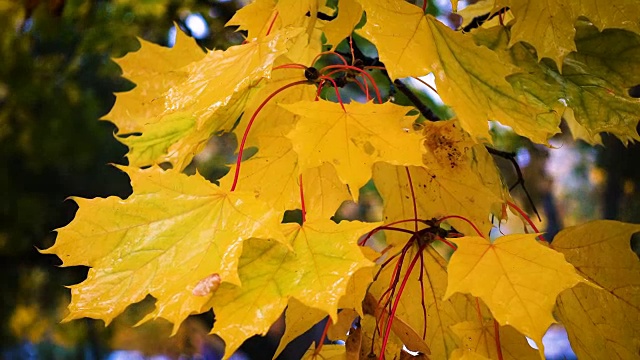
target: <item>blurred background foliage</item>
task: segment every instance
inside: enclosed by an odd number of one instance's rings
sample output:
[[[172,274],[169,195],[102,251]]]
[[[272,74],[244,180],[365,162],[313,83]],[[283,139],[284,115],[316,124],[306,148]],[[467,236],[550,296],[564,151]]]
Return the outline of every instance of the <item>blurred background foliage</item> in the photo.
[[[220,340],[207,334],[213,317],[211,313],[189,319],[176,336],[169,338],[170,324],[159,321],[132,328],[154,302],[150,298],[131,308],[106,329],[102,322],[88,319],[61,324],[70,293],[64,286],[79,283],[86,275],[86,268],[58,268],[58,258],[39,254],[37,250],[51,246],[55,239],[54,229],[64,226],[72,219],[77,207],[72,201],[64,201],[70,196],[88,197],[128,196],[131,190],[127,178],[108,163],[125,164],[126,148],[114,139],[112,123],[97,120],[108,112],[114,101],[113,93],[130,89],[135,85],[120,77],[121,69],[110,59],[140,48],[136,37],[170,46],[176,25],[197,39],[203,49],[224,48],[242,42],[244,37],[223,25],[246,1],[202,0],[0,0],[0,355],[3,359],[43,358],[66,359],[117,359],[120,353],[113,350],[138,350],[138,356],[160,354],[174,358],[196,354],[201,358],[216,358],[222,346]],[[640,223],[638,146],[626,148],[614,138],[605,136],[606,149],[573,142],[567,135],[555,137],[552,150],[534,145],[499,126],[494,126],[495,142],[501,149],[516,152],[524,173],[526,183],[548,231],[555,232],[563,227],[595,218],[607,218]],[[222,177],[237,145],[232,135],[214,141],[197,157],[194,165],[211,179]],[[373,186],[363,189],[360,204],[344,203],[337,218],[372,220],[380,216],[380,205]],[[250,358],[269,358],[283,329],[279,322],[267,338],[251,340],[242,350]],[[451,112],[429,93],[419,93],[419,97],[441,118],[451,117]],[[510,163],[497,159],[509,184],[517,181]],[[400,103],[409,104],[406,98],[385,88],[384,93]],[[376,53],[361,40],[356,39],[363,51]],[[292,350],[282,358],[298,358],[299,354]],[[527,203],[522,193],[515,190],[521,204]],[[299,345],[304,352],[310,340]],[[419,84],[409,83],[411,89],[421,88]],[[449,1],[434,1],[446,7]]]

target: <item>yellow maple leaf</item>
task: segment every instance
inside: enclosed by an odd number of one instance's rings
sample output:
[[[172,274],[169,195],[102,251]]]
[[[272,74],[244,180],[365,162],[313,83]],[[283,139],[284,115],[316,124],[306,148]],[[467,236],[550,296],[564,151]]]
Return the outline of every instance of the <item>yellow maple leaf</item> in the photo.
[[[536,342],[542,355],[543,351],[542,338],[549,326],[555,321],[552,315],[555,299],[560,292],[585,281],[576,271],[574,267],[565,261],[563,255],[536,242],[537,234],[517,234],[500,237],[492,243],[481,237],[466,237],[451,239],[459,246],[451,257],[448,267],[448,276],[449,280],[445,298],[457,292],[467,293],[479,297],[487,304],[496,320],[503,325],[510,325]]]
[[[482,233],[486,235],[492,227],[490,216],[493,205],[501,202],[501,198],[482,182],[481,178],[468,167],[460,171],[453,171],[431,170],[425,167],[403,167],[380,163],[374,167],[373,180],[383,200],[383,218],[387,223],[399,220],[414,219],[413,199],[415,195],[417,215],[419,219],[441,218],[450,215],[455,215],[464,217],[477,226]],[[446,220],[464,234],[475,234],[475,230],[467,222],[457,219]],[[388,232],[386,233],[388,243],[402,246],[409,239],[403,234]],[[414,223],[408,223],[393,225],[403,228],[414,230]],[[407,173],[407,168],[411,178],[412,192]]]
[[[322,347],[318,352],[316,349],[317,345],[313,345],[307,350],[302,358],[304,360],[347,360],[346,347],[342,345],[327,344],[322,346]]]
[[[171,88],[162,93],[154,94],[150,102],[157,102],[162,110],[154,112],[155,118],[148,120],[140,134],[118,138],[131,148],[127,156],[131,165],[140,167],[168,161],[176,168],[182,169],[188,165],[195,154],[199,152],[213,133],[231,130],[237,118],[242,112],[251,91],[261,79],[270,76],[272,66],[276,58],[285,52],[290,40],[300,34],[301,29],[284,29],[269,36],[246,44],[231,47],[224,51],[211,51],[203,59],[193,62],[179,70],[181,79],[174,82]],[[141,67],[146,64],[136,64]]]
[[[435,19],[429,17],[428,22],[437,50],[438,61],[434,70],[438,92],[444,102],[452,107],[464,129],[474,137],[489,140],[486,120],[495,120],[510,127],[517,133],[524,136],[537,143],[546,143],[548,138],[559,131],[560,116],[557,111],[561,104],[551,107],[528,99],[516,92],[505,78],[518,70],[515,66],[499,56],[488,48],[476,45],[470,35],[454,31]]]
[[[461,349],[465,352],[473,352],[489,359],[530,360],[536,360],[541,358],[536,350],[529,345],[525,337],[510,326],[499,326],[500,358],[498,355],[494,322],[492,318],[488,320],[483,318],[482,324],[480,321],[465,321],[452,326],[452,331],[461,339]]]
[[[313,100],[316,94],[316,87],[310,83],[293,86],[278,93],[265,103],[266,100],[280,89],[292,83],[306,80],[303,69],[278,68],[272,72],[271,78],[263,80],[260,86],[247,102],[241,119],[234,131],[238,139],[242,139],[251,119],[256,113],[259,107],[263,105],[256,117],[247,135],[245,147],[261,147],[269,145],[276,137],[285,137],[294,127],[300,117],[280,107],[280,104],[290,104],[305,100]],[[287,55],[278,58],[273,65],[277,67],[294,63]]]
[[[261,199],[279,209],[300,209],[298,156],[293,150],[291,141],[284,136],[292,130],[299,117],[279,106],[311,98],[315,97],[315,87],[309,84],[294,86],[276,95],[262,107],[247,134],[245,147],[258,146],[258,152],[247,160],[242,162],[238,180],[238,189],[252,191]],[[341,183],[333,168],[328,164],[308,169],[302,174],[308,212],[323,218],[331,217],[342,202],[351,198],[345,185]],[[304,79],[303,71],[299,69],[278,69],[268,81],[250,99],[240,122],[235,131],[238,138],[243,139],[247,126],[259,107],[273,93],[284,86]],[[219,181],[222,187],[230,187],[235,176],[236,165],[233,165],[229,173]],[[277,61],[275,65],[283,65],[291,62],[284,57]]]
[[[278,224],[283,214],[254,199],[253,194],[240,192],[228,193],[200,176],[186,176],[174,170],[164,171],[156,166],[145,170],[124,167],[131,180],[134,193],[125,200],[115,197],[92,199],[74,199],[80,206],[75,218],[69,225],[59,229],[56,243],[43,253],[55,254],[63,260],[63,266],[85,265],[91,268],[86,280],[79,284],[71,286],[72,298],[69,308],[70,313],[65,320],[87,317],[102,319],[108,323],[129,305],[140,301],[149,293],[157,299],[155,311],[147,318],[160,316],[174,322],[174,331],[189,314],[202,311],[207,298],[192,295],[193,290],[201,280],[215,273],[225,282],[240,284],[236,269],[244,240],[250,237],[284,239]]]
[[[376,162],[386,162],[400,165],[417,165],[422,163],[422,136],[409,130],[415,117],[405,115],[409,108],[390,103],[376,104],[370,102],[366,104],[354,103],[344,105],[344,110],[339,104],[321,100],[316,102],[304,101],[289,105],[281,105],[286,109],[301,117],[293,131],[287,135],[291,139],[294,149],[298,155],[300,171],[319,166],[326,162],[334,166],[342,182],[349,185],[352,195],[357,199],[358,191],[371,177],[371,167]]]
[[[589,286],[581,285],[561,293],[557,301],[559,318],[566,327],[572,347],[578,357],[597,359],[601,358],[634,359],[640,352],[640,262],[630,246],[630,237],[640,230],[640,225],[606,220],[599,220],[562,230],[554,239],[552,247],[565,255],[566,259],[591,281],[602,288],[598,289]]]
[[[248,32],[247,39],[252,40],[267,35],[268,30],[274,31],[282,27],[277,18],[277,13],[275,9],[276,1],[274,0],[256,0],[238,10],[233,16],[224,26],[238,26],[238,31],[245,30]]]
[[[285,313],[285,331],[280,340],[279,345],[274,354],[274,358],[278,357],[290,342],[294,340],[303,334],[316,324],[329,315],[326,312],[322,310],[304,305],[303,303],[295,298],[290,298]]]
[[[347,337],[351,329],[354,322],[359,315],[355,310],[349,308],[340,310],[338,316],[338,321],[334,324],[332,323],[327,332],[327,338],[332,341],[340,340],[345,341],[347,340]]]
[[[307,12],[314,23],[317,18],[317,11],[326,4],[326,0],[279,0],[275,7],[279,11],[279,16],[282,20],[282,26],[286,27],[289,26],[299,26],[301,20],[305,20],[305,15]]]
[[[403,0],[358,0],[366,12],[367,21],[363,28],[356,32],[376,44],[380,58],[392,79],[414,76],[423,76],[433,71],[433,65],[437,62],[436,49],[427,21],[420,7],[410,4]]]
[[[283,211],[301,208],[299,189],[300,185],[299,180],[297,154],[293,151],[289,138],[277,137],[269,144],[259,148],[258,153],[242,163],[237,189],[251,191],[260,199]],[[328,219],[333,216],[340,205],[351,197],[346,187],[337,177],[335,169],[328,164],[324,164],[318,167],[308,169],[302,174],[307,211],[310,215]],[[228,188],[233,181],[235,169],[235,164],[229,173],[220,180],[221,186]]]
[[[343,0],[338,3],[338,12],[337,17],[333,20],[328,22],[321,27],[326,37],[328,44],[331,44],[334,49],[342,40],[351,35],[354,28],[359,22],[363,13],[362,7],[357,0]]]
[[[424,15],[421,9],[402,0],[360,0],[367,14],[367,24],[358,32],[376,44],[382,61],[392,78],[426,75],[432,71],[435,75],[438,92],[443,101],[453,108],[463,128],[475,138],[490,141],[487,121],[496,120],[512,128],[518,134],[529,137],[533,142],[546,143],[548,138],[559,131],[560,116],[551,108],[537,102],[527,100],[524,96],[517,94],[505,78],[518,70],[517,68],[488,49],[475,44],[471,36],[451,29],[430,15]]]
[[[282,313],[290,297],[294,297],[306,306],[316,308],[329,315],[337,322],[338,301],[346,292],[349,278],[357,271],[362,268],[372,267],[372,263],[364,257],[357,244],[357,239],[380,224],[375,223],[347,222],[335,223],[327,219],[316,219],[310,218],[301,226],[297,224],[283,224],[285,235],[289,238],[293,251],[282,245],[272,241],[250,240],[245,245],[238,269],[242,287],[223,283],[212,298],[210,304],[214,309],[216,316],[216,322],[212,331],[221,336],[225,340],[227,356],[231,354],[248,338],[256,334],[264,334]]]
[[[433,248],[427,247],[423,252],[423,261],[418,263],[410,274],[402,295],[399,301],[395,316],[403,321],[420,337],[424,334],[426,335],[424,339],[434,359],[443,359],[448,357],[453,350],[459,347],[457,336],[451,331],[450,327],[458,322],[476,319],[475,304],[468,295],[455,295],[449,299],[443,300],[447,286],[446,262]],[[370,291],[378,300],[387,289],[388,289],[394,269],[398,261],[397,257],[383,269],[371,287]],[[417,247],[413,246],[407,253],[400,273],[401,279],[405,276],[409,261],[417,254]],[[423,271],[423,287],[420,281],[420,271]],[[423,312],[426,308],[426,322]],[[422,304],[422,299],[424,299],[424,310]]]
[[[402,343],[395,334],[391,333],[389,337],[384,356],[380,356],[381,350],[381,343],[379,330],[377,320],[373,315],[366,315],[360,319],[360,334],[358,334],[360,338],[360,355],[359,359],[373,359],[378,358],[393,359],[397,359],[402,351],[403,345]]]
[[[454,350],[449,358],[449,360],[491,360],[485,356],[473,351],[466,351],[459,349],[455,349],[457,350]]]
[[[194,40],[180,30],[176,30],[176,40],[173,48],[168,48],[140,39],[141,47],[138,51],[129,53],[125,56],[114,61],[123,69],[123,76],[136,84],[135,88],[129,91],[116,94],[116,103],[109,113],[102,117],[101,120],[107,120],[115,124],[118,128],[118,133],[123,134],[141,132],[146,124],[157,119],[156,115],[164,110],[162,102],[152,101],[159,95],[165,92],[183,80],[185,73],[178,70],[189,64],[200,60],[205,57],[205,53]]]

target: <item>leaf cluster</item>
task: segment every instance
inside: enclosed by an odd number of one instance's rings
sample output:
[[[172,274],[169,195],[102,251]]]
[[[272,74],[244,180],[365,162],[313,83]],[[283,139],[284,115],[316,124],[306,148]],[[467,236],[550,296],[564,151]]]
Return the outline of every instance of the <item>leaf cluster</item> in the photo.
[[[215,310],[214,332],[225,340],[227,358],[253,334],[265,334],[284,311],[288,327],[280,347],[328,315],[327,335],[332,339],[347,339],[345,348],[318,345],[307,353],[310,358],[408,358],[403,346],[435,358],[537,358],[524,336],[534,339],[543,355],[542,336],[555,321],[554,309],[567,328],[578,356],[592,353],[596,343],[625,359],[637,354],[638,321],[608,313],[614,307],[638,317],[638,271],[615,271],[615,263],[636,270],[638,261],[629,248],[629,238],[640,226],[600,221],[564,230],[550,248],[527,215],[513,202],[490,153],[489,121],[498,121],[534,142],[545,144],[558,130],[562,116],[571,122],[574,134],[595,142],[600,131],[610,132],[624,141],[637,140],[638,103],[626,90],[640,81],[637,60],[640,11],[627,0],[604,12],[599,0],[578,5],[558,3],[548,8],[527,0],[495,1],[485,5],[488,12],[500,10],[499,21],[468,33],[450,28],[420,6],[401,0],[340,0],[333,9],[323,0],[257,0],[237,12],[228,23],[247,33],[244,44],[206,52],[182,33],[171,50],[142,40],[141,50],[116,60],[136,88],[117,94],[115,107],[103,118],[117,125],[116,138],[129,147],[128,165],[119,167],[131,180],[133,194],[127,198],[74,199],[80,207],[73,222],[58,231],[57,242],[44,252],[58,255],[66,266],[90,266],[87,280],[72,286],[68,320],[91,316],[109,322],[131,304],[153,295],[156,307],[141,322],[160,317],[172,321],[175,330],[191,314]],[[456,115],[453,119],[439,121],[425,114],[418,121],[419,104],[399,105],[378,83],[402,85],[405,78],[419,78],[433,72],[437,93]],[[239,141],[237,161],[216,185],[199,174],[187,175],[182,171],[204,150],[211,136],[234,132]],[[382,223],[330,220],[343,201],[358,201],[359,189],[372,180],[383,201]],[[490,238],[489,233],[512,212],[536,232]],[[386,246],[378,252],[366,246],[370,238],[384,232]],[[301,210],[301,223],[281,223],[285,210]],[[378,56],[365,56],[356,38],[369,40]],[[502,12],[508,7],[513,20],[505,24]],[[601,331],[603,326],[621,329],[619,334]],[[249,158],[243,156],[250,146],[258,151]]]

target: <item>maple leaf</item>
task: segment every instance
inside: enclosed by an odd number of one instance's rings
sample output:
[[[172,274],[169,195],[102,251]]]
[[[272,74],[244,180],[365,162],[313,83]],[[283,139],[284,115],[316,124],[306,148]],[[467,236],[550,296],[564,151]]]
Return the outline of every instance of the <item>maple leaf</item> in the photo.
[[[291,139],[294,149],[298,154],[300,171],[319,166],[326,162],[334,166],[341,181],[349,186],[353,196],[357,199],[358,190],[371,179],[371,167],[376,162],[384,161],[392,164],[413,165],[421,164],[422,152],[422,136],[409,130],[415,117],[405,115],[409,108],[390,103],[378,104],[369,103],[365,104],[353,103],[344,105],[344,110],[339,104],[321,100],[316,102],[304,101],[289,105],[281,105],[286,109],[301,117],[293,131],[287,135]]]
[[[470,163],[461,163],[459,168],[442,170],[438,169],[434,170],[424,167],[411,166],[407,167],[390,165],[381,163],[375,166],[373,170],[373,181],[382,198],[383,204],[383,217],[386,222],[415,218],[413,202],[415,196],[417,218],[424,219],[441,218],[448,215],[456,215],[464,217],[476,225],[483,234],[487,234],[492,226],[489,220],[494,205],[499,204],[503,201],[499,194],[494,190],[502,188],[500,181],[492,187],[476,174]],[[453,219],[448,220],[457,230],[470,234],[475,233],[472,227],[465,221]],[[392,233],[387,235],[387,241],[391,244],[402,246],[407,240],[406,236],[400,234]],[[397,226],[408,229],[413,229],[413,223],[397,224]]]
[[[149,293],[156,298],[156,311],[146,318],[160,316],[174,322],[174,332],[182,320],[192,313],[202,311],[206,300],[192,293],[199,282],[212,274],[217,274],[224,282],[240,284],[236,269],[244,240],[251,237],[284,240],[278,224],[283,214],[254,199],[253,194],[240,192],[228,193],[198,175],[186,176],[174,170],[164,171],[156,166],[145,170],[123,167],[130,178],[134,193],[125,200],[115,197],[92,199],[74,199],[80,206],[75,218],[70,224],[58,230],[57,242],[43,253],[55,254],[63,260],[63,266],[85,265],[91,267],[87,279],[79,284],[71,286],[72,298],[69,308],[70,313],[65,320],[87,317],[103,319],[107,324],[130,304],[140,301]]]
[[[403,0],[358,0],[366,12],[367,20],[364,26],[356,32],[376,44],[380,57],[392,79],[414,76],[423,76],[433,71],[433,66],[437,61],[436,55],[437,51],[425,16],[420,7],[410,4]]]
[[[490,360],[490,359],[476,352],[472,351],[465,351],[460,349],[456,349],[451,355],[452,356],[448,359],[451,360]]]
[[[285,135],[292,130],[299,117],[279,106],[314,97],[315,91],[311,85],[298,85],[278,94],[263,106],[247,134],[245,147],[256,146],[259,152],[242,163],[238,181],[238,189],[252,191],[260,198],[275,207],[283,210],[300,208],[298,155],[293,150],[291,142]],[[334,170],[328,163],[321,166],[308,169],[302,174],[304,180],[309,212],[315,214],[319,217],[328,218],[332,216],[342,202],[351,198],[346,187],[341,183]],[[257,109],[272,93],[284,86],[305,79],[299,69],[278,69],[262,88],[255,93],[247,105],[243,116],[235,131],[238,137],[242,139],[252,116],[256,113]],[[236,166],[234,165],[228,175],[220,180],[221,186],[228,187],[234,182]],[[278,66],[291,61],[285,58],[275,62]]]
[[[422,336],[417,334],[415,330],[408,324],[395,315],[390,329],[395,336],[403,343],[403,346],[412,351],[424,354],[430,354],[430,350],[426,344]],[[367,294],[365,298],[363,307],[366,314],[375,316],[378,319],[389,319],[389,312],[385,310],[371,294]],[[381,322],[381,327],[384,327],[385,322]]]
[[[303,303],[295,298],[290,298],[285,313],[285,331],[280,340],[279,345],[274,354],[274,358],[278,357],[290,342],[303,334],[316,324],[318,323],[328,316],[326,312],[322,310],[304,305]]]
[[[572,347],[579,358],[608,358],[631,359],[637,356],[640,350],[640,345],[637,341],[640,335],[640,261],[630,247],[630,237],[640,231],[640,225],[606,220],[599,220],[561,230],[554,239],[553,248],[564,254],[568,262],[574,265],[578,271],[602,289],[597,289],[589,286],[581,285],[560,294],[558,301],[559,318],[567,329]]]
[[[377,321],[375,317],[371,315],[366,315],[360,319],[360,335],[360,359],[375,358],[395,359],[402,351],[403,344],[394,334],[390,334],[384,356],[380,356],[381,350],[380,341],[376,341],[380,334]]]
[[[300,29],[286,29],[250,43],[231,47],[225,51],[211,51],[202,59],[180,69],[181,79],[165,92],[154,94],[151,102],[157,102],[163,109],[154,114],[156,118],[149,120],[141,131],[142,135],[134,135],[118,138],[131,148],[127,156],[131,165],[140,167],[167,161],[177,168],[182,169],[187,166],[195,154],[199,152],[213,133],[230,130],[241,113],[251,90],[262,79],[270,75],[272,64],[277,57],[285,52],[289,41],[300,33]]]
[[[327,44],[332,44],[334,49],[342,40],[351,35],[352,32],[355,27],[360,21],[364,10],[357,0],[343,0],[338,3],[338,13],[335,19],[326,23],[322,28],[327,40]]]
[[[354,322],[358,319],[358,313],[352,309],[348,308],[346,309],[342,309],[338,314],[338,321],[334,324],[332,323],[327,332],[327,338],[333,341],[339,340],[346,341],[351,330],[352,330]]]
[[[575,30],[574,25],[577,19],[582,16],[587,18],[601,31],[606,28],[618,28],[640,33],[640,8],[635,0],[622,0],[606,3],[597,0],[585,1],[554,1],[544,2],[525,0],[499,0],[496,4],[498,8],[508,6],[515,16],[515,20],[509,45],[513,45],[520,41],[527,42],[536,48],[539,59],[545,57],[552,59],[560,68],[565,57],[571,52],[576,50],[574,39]]]
[[[242,286],[227,285],[223,283],[212,298],[210,304],[215,309],[216,321],[213,331],[225,340],[226,354],[230,355],[248,338],[256,334],[265,334],[269,328],[277,319],[285,308],[290,297],[294,297],[306,306],[317,308],[330,315],[332,319],[337,320],[338,301],[346,291],[349,278],[357,271],[362,268],[372,267],[372,263],[364,257],[357,245],[357,238],[379,225],[375,223],[343,222],[337,224],[329,220],[312,218],[307,220],[302,226],[295,224],[282,224],[293,250],[272,241],[250,240],[245,244],[238,268]]]
[[[346,347],[342,345],[323,345],[319,352],[316,351],[316,347],[314,346],[307,350],[302,358],[304,360],[312,360],[310,359],[319,360],[347,360]]]
[[[445,298],[457,292],[469,293],[480,298],[487,304],[496,320],[502,325],[509,324],[525,335],[534,340],[543,354],[542,337],[550,325],[555,322],[552,313],[556,296],[562,291],[586,280],[576,273],[575,268],[564,260],[564,256],[536,242],[537,234],[515,234],[501,237],[492,243],[481,237],[466,237],[451,239],[459,246],[451,257],[448,267],[449,280]]]
[[[525,359],[535,360],[540,358],[538,352],[529,345],[525,336],[518,332],[511,326],[498,326],[487,307],[478,299],[476,299],[477,316],[475,318],[456,324],[451,327],[452,330],[460,340],[461,345],[460,350],[473,353],[491,359],[510,359],[514,360]],[[500,353],[498,353],[498,341],[500,345]],[[495,338],[497,330],[499,337]]]
[[[402,295],[399,300],[395,317],[402,320],[420,336],[425,332],[426,335],[424,339],[434,359],[448,358],[449,354],[459,346],[457,338],[450,328],[454,324],[467,320],[477,318],[475,304],[468,296],[456,295],[447,300],[443,300],[447,286],[446,262],[433,248],[427,247],[424,251],[421,266],[416,266],[410,274]],[[397,258],[381,271],[376,281],[372,285],[370,291],[378,300],[388,288],[394,269],[397,263]],[[406,257],[410,259],[417,254],[415,245],[407,252]],[[407,267],[405,263],[401,270],[400,277],[405,277]],[[426,311],[426,322],[423,313],[422,298]],[[422,270],[424,287],[421,287],[420,276]]]
[[[420,8],[401,0],[370,1],[361,0],[367,14],[367,23],[359,32],[377,45],[381,60],[392,78],[398,78],[410,76],[422,76],[434,71],[439,95],[446,104],[452,107],[465,130],[475,137],[490,141],[487,120],[496,120],[512,128],[517,133],[539,143],[546,143],[548,138],[559,131],[560,117],[550,108],[539,103],[529,101],[515,92],[505,77],[517,71],[517,68],[499,57],[491,50],[475,45],[470,36],[452,30],[432,16],[425,16]]]
[[[276,24],[277,18],[275,9],[276,1],[274,0],[255,0],[238,10],[233,16],[224,26],[238,26],[237,31],[246,30],[248,34],[247,38],[250,40],[255,39],[261,36],[266,36],[270,28],[280,29],[282,27],[280,23]]]
[[[601,33],[593,26],[579,21],[577,25],[576,43],[579,52],[570,54],[564,59],[562,75],[548,59],[538,62],[535,55],[525,45],[517,44],[507,50],[508,32],[502,28],[493,28],[474,32],[476,41],[489,47],[502,54],[500,58],[508,58],[525,71],[508,77],[508,81],[517,89],[550,106],[561,104],[572,109],[565,117],[576,121],[587,134],[582,136],[592,141],[597,141],[596,135],[600,132],[609,132],[617,136],[624,142],[640,139],[636,129],[639,120],[640,100],[630,97],[627,89],[640,82],[640,66],[636,60],[640,55],[640,36],[626,31],[616,30],[607,30]]]
[[[527,99],[516,92],[505,78],[519,70],[489,49],[476,45],[470,36],[452,30],[440,22],[429,17],[428,24],[435,42],[439,59],[434,70],[438,92],[444,102],[452,107],[464,129],[474,137],[488,139],[486,120],[495,120],[510,127],[517,133],[539,143],[546,143],[548,138],[559,131],[558,127],[560,119],[554,107]]]
[[[185,75],[180,69],[187,65],[200,60],[205,57],[205,53],[197,44],[194,39],[188,37],[184,32],[177,30],[174,48],[163,47],[138,38],[142,46],[139,51],[129,53],[120,59],[113,60],[123,69],[123,76],[137,85],[133,90],[116,94],[116,103],[109,113],[102,118],[115,124],[118,128],[118,132],[123,134],[137,132],[141,132],[146,124],[154,120],[156,115],[164,110],[164,103],[154,101],[155,97],[167,91],[180,82]]]

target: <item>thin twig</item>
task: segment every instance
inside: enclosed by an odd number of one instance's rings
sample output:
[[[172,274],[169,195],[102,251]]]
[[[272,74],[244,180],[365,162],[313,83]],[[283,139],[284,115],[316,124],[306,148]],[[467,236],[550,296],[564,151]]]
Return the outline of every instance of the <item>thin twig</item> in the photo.
[[[508,152],[495,149],[488,146],[485,146],[487,150],[490,154],[498,156],[508,160],[512,163],[517,175],[517,181],[513,185],[509,187],[509,191],[512,191],[517,185],[521,185],[522,188],[531,206],[533,211],[536,215],[539,221],[541,221],[541,218],[533,201],[525,185],[524,178],[518,163],[515,158],[516,154],[512,152]]]
[[[407,97],[411,102],[420,112],[427,120],[432,121],[436,121],[440,119],[436,116],[434,112],[427,106],[400,80],[397,78],[394,82],[395,87]]]

